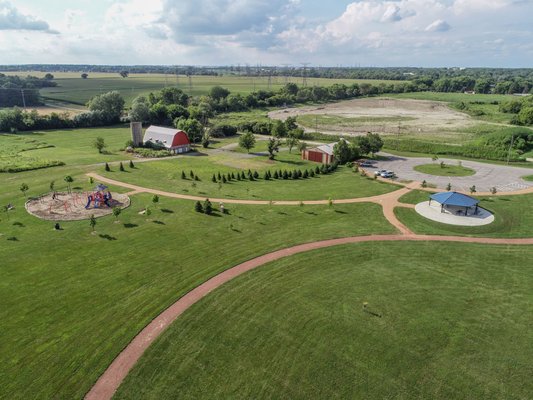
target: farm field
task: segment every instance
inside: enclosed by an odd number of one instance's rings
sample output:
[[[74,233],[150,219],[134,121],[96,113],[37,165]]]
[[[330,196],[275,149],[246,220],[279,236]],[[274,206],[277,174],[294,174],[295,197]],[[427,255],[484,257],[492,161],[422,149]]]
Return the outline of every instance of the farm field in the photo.
[[[79,73],[52,73],[55,77],[54,81],[58,83],[58,87],[44,88],[40,92],[45,99],[81,105],[85,105],[91,97],[113,90],[119,91],[129,105],[134,98],[140,95],[146,95],[152,91],[157,91],[168,86],[178,87],[188,94],[198,96],[207,94],[211,87],[219,85],[228,89],[233,93],[245,94],[258,90],[278,89],[284,86],[287,82],[302,83],[302,78],[290,77],[286,81],[284,77],[273,77],[269,86],[268,77],[209,76],[191,76],[190,84],[188,77],[183,75],[147,74],[131,74],[126,78],[122,78],[119,74],[107,73],[89,73],[88,79],[82,79]],[[338,83],[348,84],[368,82],[378,84],[382,82],[392,83],[397,81],[363,80],[315,78],[307,78],[309,86],[329,86]],[[42,78],[46,73],[38,72],[9,72],[8,75],[33,75]]]
[[[533,279],[528,259],[533,255],[532,248],[444,243],[369,243],[338,246],[289,257],[266,265],[239,277],[208,295],[183,314],[145,354],[120,388],[115,399],[139,397],[150,399],[199,398],[205,399],[286,398],[296,399],[325,398],[477,399],[526,398],[533,389],[530,378],[532,351],[529,344],[533,338],[526,310],[530,308]],[[368,302],[368,309],[379,317],[363,311],[363,302]]]

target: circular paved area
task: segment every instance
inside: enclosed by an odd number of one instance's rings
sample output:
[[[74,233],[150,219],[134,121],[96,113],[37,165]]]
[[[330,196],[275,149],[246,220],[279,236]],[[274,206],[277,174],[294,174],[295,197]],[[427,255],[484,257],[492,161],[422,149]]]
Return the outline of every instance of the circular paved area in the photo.
[[[450,165],[456,165],[460,160],[441,158],[435,162],[428,158],[416,158],[396,156],[384,153],[379,154],[388,158],[385,160],[377,161],[372,168],[368,168],[368,172],[372,173],[377,169],[384,169],[394,171],[399,180],[409,180],[421,182],[425,180],[430,184],[434,184],[440,189],[445,189],[449,182],[452,186],[452,190],[465,192],[469,192],[471,186],[475,185],[478,192],[489,192],[492,187],[496,187],[499,192],[508,192],[526,189],[533,186],[533,182],[525,181],[520,177],[533,174],[533,169],[514,167],[469,161],[461,161],[462,166],[473,169],[477,172],[474,175],[465,177],[451,177],[430,175],[415,171],[413,168],[418,165],[444,162]]]
[[[430,206],[429,201],[418,203],[415,207],[415,211],[422,216],[431,220],[442,223],[461,226],[477,226],[488,225],[494,221],[494,215],[479,206],[477,215],[458,215],[448,212],[441,212],[441,207],[439,203],[433,202]]]

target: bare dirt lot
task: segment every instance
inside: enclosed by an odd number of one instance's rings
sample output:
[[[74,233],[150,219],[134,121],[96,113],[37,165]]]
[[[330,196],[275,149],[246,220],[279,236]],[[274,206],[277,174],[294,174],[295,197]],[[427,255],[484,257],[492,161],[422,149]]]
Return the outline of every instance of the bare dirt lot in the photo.
[[[289,116],[297,116],[298,123],[308,131],[318,130],[323,133],[360,135],[369,132],[376,132],[384,134],[406,134],[415,136],[438,133],[443,140],[447,135],[457,135],[462,133],[461,131],[478,123],[466,114],[452,110],[443,102],[420,100],[381,98],[365,98],[344,101],[316,106],[278,110],[269,113],[269,118],[285,120]]]

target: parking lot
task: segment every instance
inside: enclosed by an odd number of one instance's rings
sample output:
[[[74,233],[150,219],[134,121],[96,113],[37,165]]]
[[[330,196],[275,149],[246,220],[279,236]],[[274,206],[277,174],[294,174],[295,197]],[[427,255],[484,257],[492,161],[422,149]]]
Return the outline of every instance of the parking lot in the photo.
[[[475,185],[477,191],[484,192],[488,192],[493,186],[500,192],[510,192],[525,189],[533,186],[533,182],[529,182],[522,179],[521,176],[533,175],[533,169],[500,165],[470,161],[461,161],[462,166],[473,169],[477,172],[473,176],[459,177],[437,176],[418,172],[413,169],[415,166],[435,162],[430,158],[420,158],[402,157],[384,153],[379,154],[387,159],[372,162],[372,166],[364,167],[368,172],[373,173],[377,170],[387,170],[392,171],[397,175],[395,179],[421,182],[425,180],[429,184],[435,185],[440,189],[445,189],[449,182],[452,186],[452,190],[463,191],[468,192],[470,187]],[[449,165],[456,165],[460,160],[442,158],[437,161],[442,161]]]

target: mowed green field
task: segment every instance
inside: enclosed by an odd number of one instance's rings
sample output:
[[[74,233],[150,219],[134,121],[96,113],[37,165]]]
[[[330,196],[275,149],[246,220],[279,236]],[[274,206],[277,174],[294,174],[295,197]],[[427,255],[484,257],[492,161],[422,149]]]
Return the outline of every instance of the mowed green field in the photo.
[[[440,176],[470,176],[475,174],[475,170],[458,165],[448,165],[446,164],[442,165],[439,163],[435,163],[433,164],[428,164],[418,165],[413,168],[416,171],[431,175]]]
[[[422,242],[418,243],[373,243],[345,245],[297,255],[268,264],[239,277],[218,289],[185,312],[150,348],[126,379],[116,395],[115,399],[223,399],[282,399],[527,399],[532,392],[533,332],[530,328],[533,276],[529,261],[533,255],[533,247],[496,246]],[[380,316],[363,312],[363,302],[368,302],[368,310]]]
[[[140,95],[146,95],[150,92],[157,91],[169,86],[178,87],[188,94],[198,96],[207,94],[213,86],[222,86],[234,93],[246,94],[258,90],[278,89],[284,86],[287,82],[291,82],[302,85],[302,78],[294,77],[271,77],[270,86],[268,77],[211,76],[191,76],[190,82],[188,77],[183,75],[163,74],[131,74],[126,78],[122,78],[119,74],[105,73],[89,73],[88,79],[81,79],[81,73],[52,73],[59,86],[51,88],[44,88],[40,92],[43,97],[62,102],[84,105],[95,95],[113,90],[119,91],[129,105],[134,98]],[[348,85],[355,83],[366,83],[378,84],[383,82],[394,83],[399,81],[340,79],[314,78],[307,78],[307,85],[312,86],[330,86],[336,83],[342,83]],[[42,77],[46,74],[42,72],[10,72],[9,75],[19,75],[23,76],[30,75]]]
[[[396,185],[380,182],[364,177],[347,167],[340,166],[336,172],[305,179],[278,179],[264,180],[264,173],[268,170],[273,171],[313,170],[320,164],[302,160],[299,154],[280,153],[275,162],[270,161],[267,156],[244,157],[243,153],[226,151],[222,153],[204,153],[204,156],[184,156],[168,160],[136,164],[136,169],[120,172],[115,165],[110,172],[106,172],[103,166],[96,168],[96,172],[109,178],[138,185],[167,191],[204,197],[262,200],[320,200],[365,197],[383,194],[398,189]],[[242,181],[233,180],[224,184],[212,182],[212,175],[246,172],[245,177],[248,170],[258,171],[260,178],[253,181],[246,179]],[[190,170],[201,179],[197,181],[190,178]],[[180,178],[183,171],[188,179]]]
[[[381,214],[379,206],[370,204],[292,207],[246,206],[226,206],[230,214],[209,216],[194,212],[194,202],[162,198],[149,219],[137,213],[151,202],[151,195],[133,195],[131,207],[123,211],[117,224],[112,216],[99,218],[93,236],[88,221],[62,222],[63,231],[54,231],[52,222],[39,220],[24,211],[24,198],[18,189],[21,180],[28,183],[31,195],[48,191],[49,180],[55,179],[61,187],[66,167],[58,167],[45,174],[41,171],[0,175],[0,204],[12,203],[16,209],[0,216],[0,238],[0,317],[2,321],[0,348],[3,362],[0,368],[0,398],[19,399],[81,398],[120,351],[152,318],[184,294],[217,273],[258,255],[293,244],[329,238],[363,234],[395,232]],[[76,174],[73,186],[83,189],[90,185]]]

